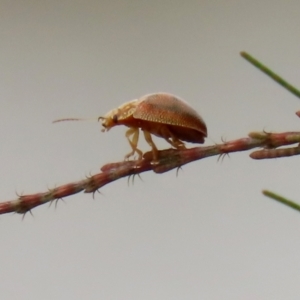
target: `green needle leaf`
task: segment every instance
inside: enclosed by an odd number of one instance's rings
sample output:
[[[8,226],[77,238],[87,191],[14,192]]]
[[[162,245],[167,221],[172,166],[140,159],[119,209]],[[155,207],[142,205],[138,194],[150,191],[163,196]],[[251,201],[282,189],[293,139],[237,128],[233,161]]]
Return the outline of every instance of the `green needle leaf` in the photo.
[[[240,55],[253,65],[259,69],[270,77],[279,84],[292,93],[299,98],[300,98],[300,91],[286,81],[257,60],[245,52],[241,52]]]
[[[300,211],[300,205],[279,195],[269,191],[265,190],[262,193],[266,196],[281,203],[290,207],[298,211]]]

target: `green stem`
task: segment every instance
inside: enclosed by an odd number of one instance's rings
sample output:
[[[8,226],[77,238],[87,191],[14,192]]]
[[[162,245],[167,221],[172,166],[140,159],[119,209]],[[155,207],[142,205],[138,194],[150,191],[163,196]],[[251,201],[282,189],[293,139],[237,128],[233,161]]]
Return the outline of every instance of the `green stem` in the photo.
[[[292,93],[299,98],[300,98],[300,91],[286,81],[278,75],[272,71],[264,65],[251,56],[247,53],[245,52],[241,52],[240,55],[253,65],[259,69],[270,77],[279,84]]]
[[[265,190],[262,193],[266,196],[277,201],[294,209],[298,211],[300,211],[300,205],[287,199],[272,192]]]

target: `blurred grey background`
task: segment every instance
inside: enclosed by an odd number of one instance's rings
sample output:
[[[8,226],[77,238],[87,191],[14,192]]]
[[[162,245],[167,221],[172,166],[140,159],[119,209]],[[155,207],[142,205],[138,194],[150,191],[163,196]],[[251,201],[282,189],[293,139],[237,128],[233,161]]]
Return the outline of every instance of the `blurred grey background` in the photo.
[[[97,117],[127,101],[151,92],[165,91],[178,95],[190,103],[206,121],[209,136],[206,145],[247,136],[250,131],[297,131],[300,121],[294,114],[300,107],[300,101],[261,73],[239,56],[240,51],[247,51],[298,87],[300,71],[299,1],[72,1],[1,1],[0,6],[0,155],[1,201],[16,199],[16,194],[41,192],[58,185],[82,179],[91,173],[97,173],[103,164],[122,160],[130,148],[124,136],[125,127],[115,128],[105,134],[100,132],[100,124],[89,122],[50,124],[55,119],[65,117]],[[58,207],[45,205],[34,210],[33,216],[5,215],[0,217],[0,281],[1,299],[286,299],[299,299],[300,261],[300,214],[262,196],[261,189],[269,189],[295,200],[299,199],[299,157],[259,161],[250,160],[248,151],[232,154],[220,161],[213,157],[184,166],[176,178],[176,170],[160,175],[148,172],[128,186],[126,178],[105,186],[93,199],[91,194],[80,194],[58,202]],[[165,141],[155,138],[160,149],[169,147]],[[149,150],[145,142],[141,142],[141,149]]]

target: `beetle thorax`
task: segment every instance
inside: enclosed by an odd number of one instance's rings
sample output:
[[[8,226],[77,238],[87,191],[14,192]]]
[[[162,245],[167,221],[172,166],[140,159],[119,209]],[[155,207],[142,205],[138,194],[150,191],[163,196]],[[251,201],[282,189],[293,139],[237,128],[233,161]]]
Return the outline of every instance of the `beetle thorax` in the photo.
[[[137,99],[135,99],[125,103],[117,108],[110,111],[103,117],[99,117],[99,120],[102,120],[102,126],[105,127],[101,130],[103,131],[107,131],[111,128],[118,125],[122,125],[124,120],[128,119],[135,112],[136,108],[140,101]]]

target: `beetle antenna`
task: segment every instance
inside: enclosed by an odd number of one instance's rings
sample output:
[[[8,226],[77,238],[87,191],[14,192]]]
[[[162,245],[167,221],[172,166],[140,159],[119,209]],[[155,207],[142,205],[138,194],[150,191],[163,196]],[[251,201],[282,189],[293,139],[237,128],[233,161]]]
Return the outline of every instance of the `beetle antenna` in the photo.
[[[51,122],[54,123],[65,121],[98,121],[98,118],[61,118],[63,119],[58,119]]]

